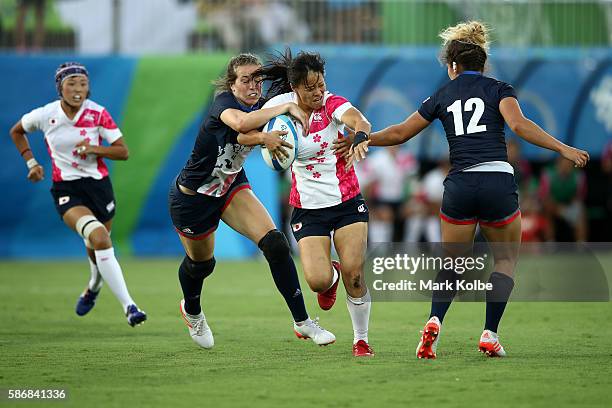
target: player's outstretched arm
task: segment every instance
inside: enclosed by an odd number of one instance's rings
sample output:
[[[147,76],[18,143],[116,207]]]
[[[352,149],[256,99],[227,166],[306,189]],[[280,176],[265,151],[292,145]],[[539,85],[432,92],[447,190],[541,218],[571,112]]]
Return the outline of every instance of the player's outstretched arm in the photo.
[[[535,123],[524,116],[517,100],[512,97],[505,97],[500,103],[500,111],[506,122],[513,132],[528,142],[541,147],[557,152],[567,159],[573,162],[576,167],[585,167],[589,159],[588,152],[567,145],[561,142],[545,131]]]
[[[286,147],[292,149],[294,146],[280,138],[289,132],[275,130],[271,132],[260,132],[255,130],[244,134],[240,133],[237,138],[238,143],[247,146],[252,146],[261,145],[267,148],[274,158],[281,159],[289,157],[289,155],[283,147]]]
[[[77,153],[86,155],[91,154],[112,160],[127,160],[129,157],[129,150],[122,137],[121,137],[109,146],[98,146],[90,145],[88,140],[85,140],[77,144]]]
[[[44,179],[44,169],[35,159],[31,150],[26,134],[26,132],[20,120],[11,128],[10,133],[11,138],[27,165],[28,171],[27,178],[34,183]]]
[[[370,138],[370,146],[389,146],[402,144],[418,134],[431,123],[422,117],[418,112],[414,112],[402,123],[390,126],[380,131],[371,133]]]
[[[289,114],[300,122],[305,132],[308,130],[308,118],[305,112],[294,103],[291,102],[271,107],[257,110],[248,113],[232,108],[226,109],[221,113],[220,118],[225,124],[240,133],[246,133],[260,128],[266,124],[272,118],[282,114]]]

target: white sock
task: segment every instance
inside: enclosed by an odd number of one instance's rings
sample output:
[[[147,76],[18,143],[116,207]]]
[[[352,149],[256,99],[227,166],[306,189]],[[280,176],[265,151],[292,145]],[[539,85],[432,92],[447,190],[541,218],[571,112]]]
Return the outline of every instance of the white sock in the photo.
[[[348,295],[347,296],[347,306],[352,322],[354,333],[354,344],[363,339],[368,344],[368,329],[371,306],[371,298],[369,292],[367,292],[360,298],[354,298]]]
[[[90,265],[90,274],[91,272],[90,279],[88,285],[89,290],[95,292],[99,292],[103,284],[103,279],[99,272],[96,264],[88,256],[88,260]]]
[[[135,303],[129,294],[122,272],[122,270],[114,254],[114,249],[112,248],[101,250],[96,250],[95,252],[97,267],[104,280],[112,292],[122,305],[125,312],[128,306]]]
[[[337,270],[332,266],[332,274],[333,272],[332,282],[330,286],[329,286],[327,290],[328,290],[337,282],[339,278],[339,274]]]

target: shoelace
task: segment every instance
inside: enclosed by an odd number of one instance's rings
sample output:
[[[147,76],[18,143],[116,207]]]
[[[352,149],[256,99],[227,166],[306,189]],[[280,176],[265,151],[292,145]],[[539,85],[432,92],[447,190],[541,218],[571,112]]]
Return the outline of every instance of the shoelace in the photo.
[[[319,317],[314,318],[316,319],[311,319],[311,326],[322,331],[326,330],[322,328],[319,323]]]
[[[204,332],[205,319],[203,317],[202,319],[198,319],[195,323],[192,323],[193,328],[198,336],[202,336]]]

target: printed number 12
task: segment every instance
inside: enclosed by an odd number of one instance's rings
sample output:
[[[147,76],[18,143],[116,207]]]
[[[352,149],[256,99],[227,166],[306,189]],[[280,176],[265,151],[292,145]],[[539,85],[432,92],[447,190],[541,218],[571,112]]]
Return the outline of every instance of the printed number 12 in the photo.
[[[461,109],[461,100],[457,100],[447,108],[447,111],[452,113],[453,115],[455,130],[455,134],[458,136],[462,135],[466,133],[469,134],[486,131],[487,129],[486,125],[477,125],[484,112],[484,103],[482,99],[478,98],[470,98],[465,102],[464,111],[470,111],[474,110],[474,113],[470,119],[466,131],[464,131],[463,120],[463,115]]]

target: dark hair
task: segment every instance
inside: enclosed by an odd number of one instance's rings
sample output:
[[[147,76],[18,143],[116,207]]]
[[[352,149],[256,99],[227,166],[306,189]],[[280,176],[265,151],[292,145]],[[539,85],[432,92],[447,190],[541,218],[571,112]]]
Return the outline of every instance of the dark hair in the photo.
[[[248,53],[242,53],[230,59],[225,72],[223,76],[220,77],[212,82],[216,89],[216,93],[220,93],[224,91],[231,91],[231,85],[234,84],[237,78],[236,68],[241,66],[252,65],[262,65],[258,56]]]
[[[292,86],[297,86],[306,83],[309,72],[315,72],[325,76],[325,61],[319,53],[313,53],[301,51],[293,58],[290,48],[286,48],[284,53],[278,52],[270,58],[270,62],[261,69],[260,72],[264,81],[271,81],[266,97],[270,98],[274,96],[292,91]]]
[[[440,36],[444,41],[440,56],[441,63],[450,65],[454,62],[462,66],[464,70],[473,70],[480,71],[484,70],[488,56],[487,52],[489,45],[488,35],[489,29],[485,24],[478,21],[469,21],[471,22],[460,23],[454,26],[447,28],[440,33]]]

